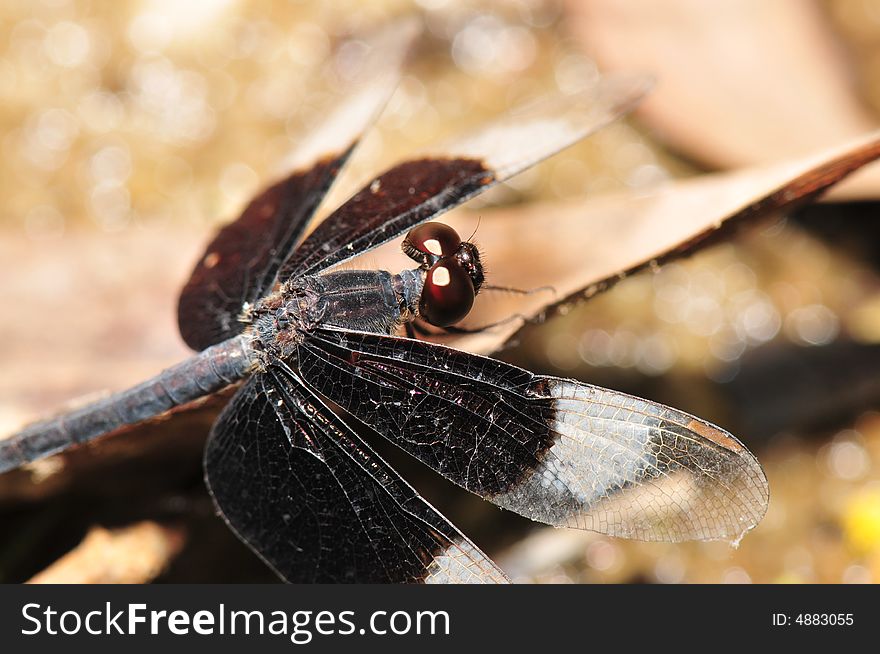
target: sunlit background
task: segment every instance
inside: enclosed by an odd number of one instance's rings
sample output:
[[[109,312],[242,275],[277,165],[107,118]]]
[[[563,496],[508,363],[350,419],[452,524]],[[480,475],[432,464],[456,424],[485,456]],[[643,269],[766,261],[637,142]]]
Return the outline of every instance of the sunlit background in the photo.
[[[570,23],[572,2],[529,0],[498,2],[327,2],[247,3],[241,0],[79,2],[18,0],[0,4],[0,359],[0,425],[4,430],[77,394],[130,384],[185,355],[174,327],[175,293],[213,227],[227,221],[273,174],[284,155],[321,117],[319,110],[358,44],[330,55],[354,33],[404,14],[418,12],[426,27],[398,90],[346,173],[342,190],[413,149],[556,88],[573,92],[597,79],[601,68]],[[770,513],[736,550],[725,543],[647,544],[525,524],[500,512],[454,498],[447,513],[518,582],[880,582],[880,251],[873,202],[808,209],[758,225],[697,256],[624,281],[609,292],[529,332],[503,357],[533,370],[569,376],[661,401],[714,421],[740,436],[764,464],[771,484]],[[675,153],[637,118],[624,120],[490,193],[485,207],[589,197],[608,192],[638,192],[703,172],[699,155]],[[63,526],[69,515],[51,508],[53,497],[34,504],[2,498],[11,516],[0,540],[0,580],[25,580],[53,561],[34,544],[56,536],[72,550],[90,525]],[[880,100],[880,10],[875,2],[821,2],[824,25],[845,51],[868,115]],[[81,295],[93,302],[86,311],[60,316],[40,300],[54,293]],[[225,580],[229,566],[184,573],[174,563],[159,579]],[[183,549],[212,546],[193,529]],[[490,269],[522,263],[495,261],[487,250]],[[101,327],[109,314],[115,322],[112,333]],[[442,490],[430,499],[445,510]],[[682,120],[690,120],[689,105],[681,102]]]

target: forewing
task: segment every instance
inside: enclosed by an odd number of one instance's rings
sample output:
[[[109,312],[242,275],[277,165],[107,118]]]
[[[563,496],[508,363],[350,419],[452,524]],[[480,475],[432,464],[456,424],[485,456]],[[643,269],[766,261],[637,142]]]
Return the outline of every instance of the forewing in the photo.
[[[393,25],[368,40],[369,51],[356,76],[332,95],[327,111],[329,117],[289,158],[285,169],[292,171],[253,199],[238,219],[222,228],[207,248],[181,293],[178,308],[178,323],[184,341],[194,349],[200,350],[242,332],[244,325],[238,320],[244,308],[272,290],[280,267],[300,238],[307,224],[363,133],[379,112],[396,86],[402,61],[414,34],[414,24],[406,22]]]
[[[759,522],[768,507],[768,485],[757,459],[734,436],[700,419],[656,403],[571,380],[536,375],[512,365],[425,342],[365,333],[321,329],[312,332],[299,349],[300,372],[305,382],[424,463],[465,488],[505,508],[541,522],[643,540],[737,539]]]
[[[227,405],[212,431],[205,452],[206,479],[216,504],[232,530],[285,580],[298,583],[345,582],[506,583],[504,574],[478,549],[404,481],[317,398],[298,383],[282,364],[252,378]]]
[[[283,266],[279,279],[285,280],[292,276],[317,273],[376,247],[441,214],[592,133],[632,108],[650,87],[650,80],[642,76],[620,76],[607,77],[587,91],[573,95],[548,98],[424,155],[397,165],[372,181],[323,221],[302,243]]]

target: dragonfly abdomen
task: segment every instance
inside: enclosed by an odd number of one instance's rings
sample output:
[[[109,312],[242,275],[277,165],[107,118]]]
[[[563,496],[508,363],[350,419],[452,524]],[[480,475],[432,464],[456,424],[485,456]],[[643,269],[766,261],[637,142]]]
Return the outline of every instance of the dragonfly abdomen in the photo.
[[[246,377],[254,369],[256,354],[251,346],[251,335],[242,335],[215,345],[190,358],[163,371],[154,377],[134,387],[115,393],[74,410],[43,421],[34,423],[0,442],[0,473],[66,449],[71,443],[82,444],[125,426],[138,424],[163,413],[176,406],[183,405],[222,389]]]

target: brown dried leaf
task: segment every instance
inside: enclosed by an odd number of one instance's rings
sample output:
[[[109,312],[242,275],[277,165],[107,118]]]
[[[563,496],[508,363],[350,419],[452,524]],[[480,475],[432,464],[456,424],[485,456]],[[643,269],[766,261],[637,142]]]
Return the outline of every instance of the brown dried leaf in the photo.
[[[30,579],[28,583],[43,584],[108,583],[112,584],[145,583],[157,577],[180,550],[184,541],[184,535],[182,531],[150,522],[143,522],[121,529],[108,530],[101,527],[93,527],[77,547],[47,568]]]
[[[190,354],[176,331],[176,300],[181,284],[204,244],[204,235],[196,230],[177,230],[172,241],[164,230],[146,229],[115,234],[70,232],[57,239],[31,241],[22,232],[6,232],[0,239],[0,259],[4,268],[0,278],[0,297],[5,305],[16,310],[0,312],[0,439],[12,433],[28,422],[114,390],[133,385]],[[0,476],[0,501],[34,501],[66,490],[73,481],[79,485],[134,484],[158,465],[171,477],[176,470],[170,464],[185,453],[194,461],[218,406],[214,403],[189,406],[188,416],[163,423],[161,417],[136,429],[132,439],[105,439]]]
[[[171,410],[139,425],[125,427],[93,441],[0,475],[0,501],[4,504],[20,501],[35,502],[66,492],[74,486],[79,494],[105,495],[107,488],[113,488],[116,493],[137,493],[147,483],[155,487],[155,477],[160,470],[163,487],[171,487],[176,483],[186,483],[200,464],[205,439],[217,415],[234,390],[230,388],[214,395]]]
[[[478,237],[484,246],[492,275],[488,283],[527,289],[550,284],[555,290],[555,298],[541,292],[526,296],[487,293],[470,324],[487,324],[513,314],[534,318],[565,311],[566,305],[606,289],[625,276],[642,269],[694,251],[711,237],[725,237],[729,229],[767,216],[810,199],[880,155],[880,132],[848,145],[787,162],[676,182],[647,195],[614,194],[583,201],[459,215],[454,222],[460,233],[470,234],[479,222]],[[473,352],[488,353],[498,350],[517,332],[520,323],[514,321],[479,334],[448,338],[448,343]]]
[[[688,156],[716,168],[735,168],[784,159],[838,143],[876,128],[878,123],[858,98],[848,63],[826,17],[815,2],[792,1],[728,0],[708,3],[697,0],[675,0],[659,3],[642,0],[567,0],[569,28],[602,69],[648,71],[658,76],[657,88],[637,114],[658,136]],[[880,169],[873,167],[840,187],[837,198],[876,197],[880,188]]]
[[[176,298],[188,271],[204,246],[204,235],[194,230],[176,230],[173,238],[164,230],[152,228],[107,235],[84,231],[69,232],[57,239],[29,240],[23,232],[7,231],[0,240],[0,260],[4,269],[0,279],[0,296],[4,306],[15,309],[0,313],[0,358],[4,362],[0,379],[0,434],[15,428],[38,413],[54,410],[77,396],[130,385],[189,354],[176,331]]]

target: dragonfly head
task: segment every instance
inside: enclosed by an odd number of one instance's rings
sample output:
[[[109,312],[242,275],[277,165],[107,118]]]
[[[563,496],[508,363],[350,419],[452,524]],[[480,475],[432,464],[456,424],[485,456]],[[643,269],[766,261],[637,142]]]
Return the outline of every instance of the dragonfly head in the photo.
[[[484,273],[478,248],[471,242],[462,240],[454,229],[442,223],[428,222],[418,226],[409,232],[402,245],[403,252],[420,264],[419,268],[426,273],[419,303],[419,317],[436,327],[447,327],[464,318],[469,312],[484,281]]]

